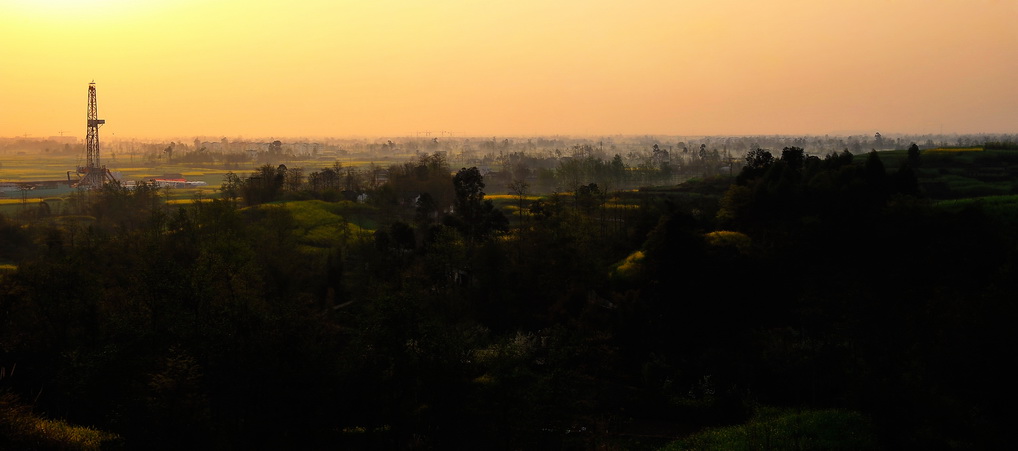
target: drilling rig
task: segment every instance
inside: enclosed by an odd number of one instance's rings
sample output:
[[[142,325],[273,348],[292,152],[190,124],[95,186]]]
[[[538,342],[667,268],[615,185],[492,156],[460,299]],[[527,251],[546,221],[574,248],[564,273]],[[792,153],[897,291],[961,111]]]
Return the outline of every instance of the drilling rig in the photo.
[[[78,166],[76,171],[80,180],[73,186],[82,188],[95,189],[100,188],[106,183],[114,181],[113,177],[109,170],[100,163],[99,127],[106,121],[97,118],[97,107],[95,81],[89,83],[88,92],[87,126],[86,143],[86,166]]]

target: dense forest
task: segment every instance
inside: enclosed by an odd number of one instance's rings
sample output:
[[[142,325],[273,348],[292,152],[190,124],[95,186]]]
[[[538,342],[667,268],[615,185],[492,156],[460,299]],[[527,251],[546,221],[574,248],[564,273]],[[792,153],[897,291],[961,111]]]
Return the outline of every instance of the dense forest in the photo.
[[[115,185],[75,195],[71,214],[0,219],[0,258],[14,262],[0,277],[0,448],[73,449],[65,442],[29,431],[23,418],[37,415],[105,432],[98,446],[117,449],[656,449],[708,427],[744,424],[769,407],[804,412],[834,409],[863,417],[862,434],[817,449],[995,449],[1011,441],[1010,373],[1004,369],[1016,341],[1016,218],[971,203],[955,206],[935,202],[917,178],[924,160],[915,146],[889,170],[878,153],[811,155],[792,145],[778,152],[753,149],[735,174],[710,174],[675,186],[622,190],[634,170],[611,159],[579,159],[568,191],[540,196],[529,195],[525,178],[508,178],[513,195],[493,200],[477,167],[454,169],[436,152],[388,169],[386,181],[373,180],[362,203],[348,193],[368,190],[339,166],[305,174],[275,164],[226,178],[220,198],[168,205],[156,188],[143,184],[132,190]]]

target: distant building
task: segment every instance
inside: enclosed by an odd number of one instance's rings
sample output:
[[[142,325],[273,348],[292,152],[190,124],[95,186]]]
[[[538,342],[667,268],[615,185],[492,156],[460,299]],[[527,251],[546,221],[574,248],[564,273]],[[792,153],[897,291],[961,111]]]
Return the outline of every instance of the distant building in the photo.
[[[207,183],[203,181],[191,181],[181,178],[167,179],[169,178],[159,178],[150,180],[156,187],[163,188],[188,188],[207,185]]]

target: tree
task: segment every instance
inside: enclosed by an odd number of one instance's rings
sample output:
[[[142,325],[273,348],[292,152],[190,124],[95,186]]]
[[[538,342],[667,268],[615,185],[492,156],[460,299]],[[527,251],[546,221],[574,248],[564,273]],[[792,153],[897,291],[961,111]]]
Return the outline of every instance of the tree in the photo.
[[[761,148],[757,148],[749,152],[746,157],[746,166],[755,169],[759,169],[766,168],[774,162],[774,158],[770,151]]]
[[[415,217],[414,222],[419,226],[426,226],[431,225],[437,212],[437,208],[434,200],[430,193],[424,192],[419,195],[415,203]]]
[[[276,169],[267,164],[260,167],[254,174],[244,181],[243,188],[243,195],[246,204],[251,205],[259,204],[274,201],[283,187],[286,173],[286,167],[280,164]]]
[[[360,191],[362,183],[362,175],[352,167],[345,168],[345,174],[343,178],[344,189],[348,191]],[[339,166],[339,161],[335,163]]]
[[[770,151],[758,147],[749,152],[746,157],[746,162],[735,181],[739,184],[745,184],[749,180],[761,176],[774,164],[775,160]]]
[[[480,207],[481,202],[485,194],[483,190],[485,186],[482,175],[476,167],[468,168],[461,168],[456,174],[453,179],[454,190],[455,194],[454,206],[455,210],[458,214],[466,219],[475,219]]]
[[[290,168],[284,172],[286,190],[292,192],[299,192],[304,186],[305,180],[303,170],[302,168]],[[286,166],[280,165],[282,167]]]
[[[273,154],[278,154],[282,152],[282,145],[281,141],[277,140],[276,140],[269,144],[269,152]]]
[[[805,154],[802,148],[792,146],[794,147],[786,147],[782,149],[781,160],[787,163],[789,167],[797,171],[801,170],[803,168],[805,160]]]
[[[589,183],[591,184],[578,186],[575,191],[575,200],[578,208],[587,214],[591,214],[594,210],[602,205],[604,200],[603,192],[596,183]]]
[[[886,177],[886,170],[876,151],[872,151],[868,154],[865,166],[866,179],[877,186],[882,186]]]
[[[500,210],[496,209],[490,200],[484,200],[484,186],[483,177],[475,166],[470,168],[461,168],[453,178],[454,191],[455,193],[453,224],[470,240],[485,238],[495,231],[505,231],[508,227],[508,221]]]
[[[231,171],[226,174],[220,189],[222,193],[222,197],[234,203],[240,197],[244,182],[241,178]]]
[[[391,244],[396,251],[401,252],[411,251],[415,249],[416,245],[416,240],[413,228],[407,223],[400,221],[396,221],[388,226],[387,230],[382,233],[387,233],[391,240]]]
[[[908,149],[907,154],[907,163],[910,168],[915,169],[919,167],[921,162],[920,159],[920,150],[917,144],[913,142]]]
[[[518,212],[520,219],[521,227],[524,219],[524,201],[529,190],[529,185],[525,180],[519,179],[514,179],[509,183],[508,187],[513,195],[516,196],[518,204]]]
[[[626,166],[622,158],[619,154],[615,154],[610,164],[612,176],[614,180],[616,188],[621,186],[625,179],[626,173]]]

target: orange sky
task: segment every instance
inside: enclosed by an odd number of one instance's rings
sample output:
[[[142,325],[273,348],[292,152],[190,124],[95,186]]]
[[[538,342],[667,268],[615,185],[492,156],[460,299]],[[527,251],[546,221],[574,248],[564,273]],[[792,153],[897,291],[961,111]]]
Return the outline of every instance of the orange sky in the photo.
[[[84,135],[88,82],[96,80],[103,135],[119,138],[405,136],[421,131],[453,131],[455,136],[659,134],[663,135],[881,133],[1018,133],[1018,0],[860,0],[848,2],[805,0],[610,0],[399,0],[142,0],[0,0],[0,136]]]

